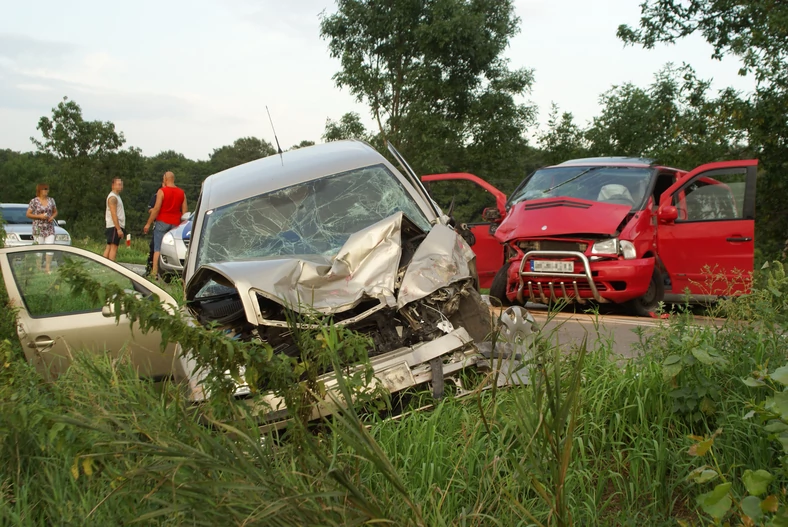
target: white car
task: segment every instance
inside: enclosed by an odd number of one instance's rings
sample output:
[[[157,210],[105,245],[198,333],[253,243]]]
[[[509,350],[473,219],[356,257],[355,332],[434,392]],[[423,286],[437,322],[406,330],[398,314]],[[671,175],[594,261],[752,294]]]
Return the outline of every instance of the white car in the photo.
[[[28,209],[28,204],[22,204],[2,203],[0,206],[0,215],[2,215],[3,228],[6,232],[5,247],[14,247],[34,245],[34,238],[32,228],[33,220],[25,216]],[[69,234],[61,225],[65,225],[65,220],[58,220],[55,229],[55,244],[60,245],[71,245],[71,238]]]
[[[182,216],[182,221],[180,225],[165,234],[162,240],[159,263],[159,269],[162,275],[180,275],[182,274],[188,248],[188,239],[184,240],[184,233],[190,231],[192,214],[187,213]]]

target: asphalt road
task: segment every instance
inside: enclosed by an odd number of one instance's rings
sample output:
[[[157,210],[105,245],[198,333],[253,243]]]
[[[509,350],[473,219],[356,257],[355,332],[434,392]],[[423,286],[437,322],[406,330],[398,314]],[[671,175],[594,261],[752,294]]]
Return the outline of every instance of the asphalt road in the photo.
[[[647,334],[664,322],[660,320],[615,314],[593,314],[562,312],[548,314],[547,307],[528,305],[528,309],[542,329],[542,334],[546,333],[553,342],[563,346],[569,346],[580,343],[586,337],[589,350],[608,342],[612,342],[614,352],[624,357],[631,357],[636,355],[637,351],[634,346],[639,342],[638,327]]]

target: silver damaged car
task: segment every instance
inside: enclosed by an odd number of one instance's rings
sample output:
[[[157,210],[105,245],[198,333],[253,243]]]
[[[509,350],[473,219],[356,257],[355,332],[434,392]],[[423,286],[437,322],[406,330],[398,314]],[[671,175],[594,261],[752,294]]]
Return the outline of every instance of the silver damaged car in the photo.
[[[437,396],[445,378],[468,366],[488,364],[476,345],[489,338],[494,328],[491,312],[479,293],[474,253],[429,196],[414,173],[394,149],[389,148],[402,167],[402,173],[364,141],[339,141],[286,152],[229,169],[205,179],[194,217],[184,279],[188,310],[203,324],[215,322],[242,338],[266,341],[279,353],[297,353],[287,324],[293,314],[316,311],[371,338],[375,347],[369,353],[376,377],[392,392],[431,380]],[[503,328],[526,337],[536,325],[522,307],[518,313],[506,313],[505,320],[519,320],[516,326]],[[333,383],[327,373],[326,385]]]

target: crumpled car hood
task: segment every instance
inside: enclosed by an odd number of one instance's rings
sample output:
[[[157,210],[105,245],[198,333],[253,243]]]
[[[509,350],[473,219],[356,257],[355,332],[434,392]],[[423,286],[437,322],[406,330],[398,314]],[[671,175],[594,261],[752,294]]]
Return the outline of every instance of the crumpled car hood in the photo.
[[[451,228],[441,224],[435,225],[422,241],[411,259],[398,290],[396,286],[402,253],[402,231],[404,215],[400,212],[352,235],[333,258],[317,255],[214,263],[201,266],[186,286],[186,299],[193,299],[203,285],[217,272],[238,288],[249,322],[259,324],[254,295],[258,293],[295,311],[300,311],[304,306],[325,314],[337,313],[353,308],[365,299],[378,299],[387,306],[400,308],[408,303],[426,296],[442,287],[471,276],[470,262],[474,257],[472,250]]]
[[[631,211],[631,206],[561,197],[525,201],[515,205],[495,232],[495,238],[502,243],[518,239],[538,238],[559,235],[586,234],[614,235],[621,223]]]

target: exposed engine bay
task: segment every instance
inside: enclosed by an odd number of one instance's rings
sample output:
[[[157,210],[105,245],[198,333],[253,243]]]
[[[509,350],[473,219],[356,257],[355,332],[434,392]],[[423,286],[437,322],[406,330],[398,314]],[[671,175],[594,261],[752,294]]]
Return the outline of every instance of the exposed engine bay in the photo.
[[[246,262],[235,269],[234,263],[209,266],[197,272],[187,288],[187,306],[202,325],[217,324],[244,340],[257,340],[268,343],[278,353],[297,354],[290,329],[294,323],[307,324],[322,317],[329,317],[334,324],[341,324],[369,337],[373,343],[368,356],[375,357],[402,348],[434,340],[462,326],[474,341],[481,342],[490,335],[493,326],[490,311],[477,290],[472,254],[463,240],[447,227],[438,224],[427,234],[399,212],[358,234],[365,247],[354,246],[357,237],[351,237],[330,266],[321,257],[257,261],[260,267],[284,267],[301,271],[300,279],[311,265],[326,278],[323,284],[312,278],[311,297],[297,304],[276,294],[278,283],[269,288],[253,279],[252,275],[272,277],[270,272],[258,273],[251,270],[256,262]],[[349,288],[345,291],[337,291],[337,260],[350,261],[341,256],[351,250],[364,253],[357,267],[349,269],[341,283]],[[350,289],[359,274],[365,280],[357,285],[364,291],[359,295]],[[396,273],[386,273],[391,268],[386,260],[392,256],[397,256]],[[398,249],[394,255],[389,248],[384,255],[379,249],[396,241]],[[354,298],[351,306],[331,307],[343,301],[345,297]],[[329,298],[327,302],[316,302],[324,291]],[[378,273],[370,273],[371,268],[377,269]]]

